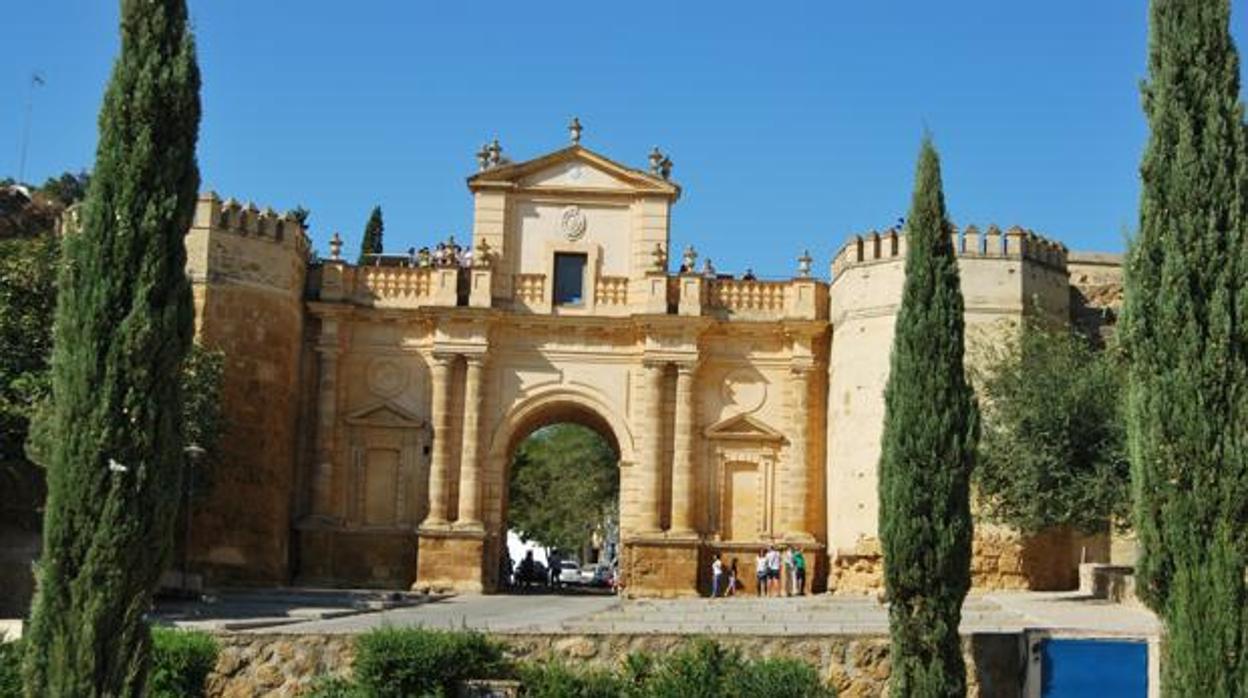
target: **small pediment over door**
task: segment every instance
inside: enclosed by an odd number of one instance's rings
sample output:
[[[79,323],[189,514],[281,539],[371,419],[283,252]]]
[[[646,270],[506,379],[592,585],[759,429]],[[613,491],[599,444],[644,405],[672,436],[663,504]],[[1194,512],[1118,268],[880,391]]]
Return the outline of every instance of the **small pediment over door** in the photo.
[[[355,426],[390,428],[421,428],[425,426],[425,421],[398,404],[388,401],[383,401],[360,409],[346,416],[345,421],[349,424]]]
[[[723,420],[708,427],[704,430],[705,437],[711,440],[744,441],[778,445],[787,441],[783,434],[759,420],[747,414],[740,414]]]

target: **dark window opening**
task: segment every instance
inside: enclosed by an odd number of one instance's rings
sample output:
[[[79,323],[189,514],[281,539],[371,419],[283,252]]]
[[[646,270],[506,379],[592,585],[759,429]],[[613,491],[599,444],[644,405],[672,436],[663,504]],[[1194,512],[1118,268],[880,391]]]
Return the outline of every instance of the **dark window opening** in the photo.
[[[572,253],[555,253],[553,301],[556,306],[576,306],[584,304],[584,274],[587,263],[587,255]]]

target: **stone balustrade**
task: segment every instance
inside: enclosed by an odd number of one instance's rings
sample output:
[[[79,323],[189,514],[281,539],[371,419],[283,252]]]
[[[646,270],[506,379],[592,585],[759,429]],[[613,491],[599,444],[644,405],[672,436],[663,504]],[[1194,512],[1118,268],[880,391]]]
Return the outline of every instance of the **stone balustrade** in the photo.
[[[723,311],[732,316],[775,317],[783,316],[786,306],[786,297],[790,282],[784,281],[766,281],[739,279],[708,279],[708,305],[711,309]]]
[[[546,274],[516,274],[514,284],[516,301],[521,305],[532,308],[539,306],[544,302]]]
[[[434,269],[405,267],[366,266],[355,268],[356,283],[355,288],[356,293],[373,299],[373,304],[380,307],[427,303],[432,302],[433,276]]]
[[[610,276],[599,277],[596,287],[596,303],[600,306],[626,306],[628,302],[628,289],[629,281],[628,277]]]

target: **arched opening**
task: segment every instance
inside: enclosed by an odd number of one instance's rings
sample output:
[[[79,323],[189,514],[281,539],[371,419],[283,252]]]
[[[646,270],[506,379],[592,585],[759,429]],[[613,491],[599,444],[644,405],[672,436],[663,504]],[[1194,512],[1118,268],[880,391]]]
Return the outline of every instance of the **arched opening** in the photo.
[[[610,421],[587,401],[553,397],[516,411],[504,444],[499,444],[503,468],[500,522],[500,567],[497,588],[501,592],[586,594],[611,592],[618,571],[621,443]]]

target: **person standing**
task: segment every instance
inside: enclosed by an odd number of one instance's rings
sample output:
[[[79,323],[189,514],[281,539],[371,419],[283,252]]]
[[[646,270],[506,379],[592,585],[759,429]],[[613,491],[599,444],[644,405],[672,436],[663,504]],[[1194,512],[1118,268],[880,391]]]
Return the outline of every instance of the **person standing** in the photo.
[[[782,564],[780,552],[773,545],[768,547],[765,558],[767,577],[768,594],[772,596],[780,596],[780,580]]]
[[[735,592],[738,584],[739,584],[738,567],[738,560],[735,556],[731,561],[727,586],[725,594],[727,596],[735,596]]]
[[[801,548],[796,548],[793,554],[796,593],[799,595],[805,595],[806,560]]]
[[[715,598],[720,595],[721,585],[723,574],[723,564],[719,554],[716,552],[711,566],[712,578],[711,598]]]
[[[761,597],[766,595],[768,580],[767,551],[760,548],[756,560],[756,569],[757,595]]]
[[[785,546],[783,556],[783,574],[782,584],[784,592],[784,596],[793,596],[795,588],[795,578],[794,549],[790,546]]]

